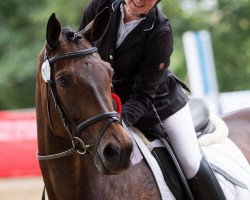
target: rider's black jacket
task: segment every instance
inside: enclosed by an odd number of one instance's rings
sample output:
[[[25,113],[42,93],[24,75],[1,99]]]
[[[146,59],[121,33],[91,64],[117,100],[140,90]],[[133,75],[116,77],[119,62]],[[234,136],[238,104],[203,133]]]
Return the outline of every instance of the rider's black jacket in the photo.
[[[170,59],[173,49],[173,42],[171,26],[169,21],[156,6],[140,24],[133,29],[118,48],[116,48],[117,32],[118,32],[121,13],[120,8],[122,0],[92,0],[84,12],[80,23],[79,30],[83,29],[96,15],[99,12],[106,6],[110,7],[111,13],[111,20],[105,33],[101,39],[93,45],[98,47],[98,51],[102,59],[110,63],[114,70],[113,84],[115,93],[119,95],[122,101],[123,106],[122,113],[122,118],[127,125],[133,125],[142,130],[144,130],[158,123],[152,110],[152,103],[155,106],[162,120],[174,113],[186,105],[188,99],[184,93],[177,79],[174,77],[169,69]]]

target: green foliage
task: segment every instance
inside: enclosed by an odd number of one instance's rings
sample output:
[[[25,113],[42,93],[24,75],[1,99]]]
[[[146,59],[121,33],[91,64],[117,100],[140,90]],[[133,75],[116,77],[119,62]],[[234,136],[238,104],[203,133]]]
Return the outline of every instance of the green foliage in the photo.
[[[244,0],[239,1],[235,0],[222,0],[218,2],[218,8],[214,11],[212,16],[213,22],[212,21],[211,31],[213,35],[214,49],[217,67],[217,72],[220,85],[220,89],[223,91],[240,90],[249,90],[250,88],[249,80],[250,74],[250,55],[249,51],[250,47],[250,17],[249,13],[250,7],[250,1]]]
[[[35,83],[35,74],[38,56],[41,49],[45,42],[45,34],[47,21],[50,15],[54,12],[64,27],[68,25],[75,31],[78,27],[79,21],[84,8],[89,0],[52,0],[26,0],[25,2],[18,0],[9,0],[7,1],[0,1],[0,72],[0,109],[10,109],[17,108],[34,107]],[[220,91],[246,90],[250,90],[250,85],[248,80],[250,76],[250,54],[248,51],[250,47],[250,17],[249,13],[250,7],[250,1],[246,0],[219,0],[217,5],[207,9],[203,5],[202,0],[174,0],[172,1],[161,1],[162,9],[171,21],[174,34],[174,52],[171,61],[171,69],[183,80],[188,83],[186,72],[186,67],[182,44],[182,35],[185,31],[206,29],[210,31],[212,39]],[[181,6],[183,2],[193,3],[190,10],[190,8],[186,10]]]
[[[35,85],[35,74],[38,55],[44,44],[45,40],[46,23],[50,15],[54,12],[63,24],[64,25],[69,25],[76,30],[80,21],[80,17],[84,7],[88,1],[86,0],[81,1],[75,0],[70,1],[64,0],[27,0],[24,2],[17,0],[10,0],[6,1],[0,1],[0,24],[1,28],[0,35],[0,95],[0,109],[9,109],[30,107],[34,107]]]

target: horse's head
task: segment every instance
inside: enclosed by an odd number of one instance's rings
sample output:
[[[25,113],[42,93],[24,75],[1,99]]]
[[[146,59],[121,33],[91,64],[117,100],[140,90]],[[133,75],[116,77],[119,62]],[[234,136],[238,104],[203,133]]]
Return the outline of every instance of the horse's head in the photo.
[[[37,103],[38,127],[42,120],[39,116],[39,113],[43,112],[44,122],[48,127],[41,130],[49,132],[50,138],[52,134],[53,140],[67,141],[71,141],[66,144],[73,144],[73,152],[84,154],[87,149],[87,154],[94,158],[95,164],[100,171],[106,174],[116,174],[129,167],[130,163],[130,156],[132,149],[132,145],[131,140],[119,122],[117,114],[113,109],[111,94],[111,82],[113,71],[109,63],[103,61],[97,53],[97,49],[92,47],[92,43],[100,38],[105,30],[110,17],[110,11],[107,9],[102,12],[83,30],[79,32],[74,32],[68,27],[62,29],[60,24],[53,13],[48,21],[46,36],[47,41],[40,55],[37,73]],[[40,143],[39,148],[39,154],[50,154],[50,151],[57,151],[51,147],[42,148]],[[50,142],[46,143],[46,136],[39,136],[39,129],[38,131],[38,139],[43,137],[42,145],[46,146]]]

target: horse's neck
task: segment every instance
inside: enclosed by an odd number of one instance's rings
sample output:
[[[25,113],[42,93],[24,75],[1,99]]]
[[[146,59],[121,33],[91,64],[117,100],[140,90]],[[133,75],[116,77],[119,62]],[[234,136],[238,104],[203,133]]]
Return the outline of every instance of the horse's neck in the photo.
[[[148,168],[145,162],[140,163],[135,166],[131,166],[129,169],[118,175],[102,175],[97,169],[93,161],[93,157],[88,154],[81,156],[80,155],[65,157],[65,158],[56,160],[52,162],[49,162],[43,174],[44,179],[46,184],[46,188],[50,199],[88,199],[92,200],[99,199],[110,199],[111,196],[114,199],[118,199],[122,197],[124,199],[160,199],[160,195],[153,176],[151,172]]]
[[[98,171],[94,165],[89,155],[81,155],[75,154],[70,156],[49,161],[40,161],[40,165],[42,172],[48,195],[52,199],[61,199],[57,197],[61,197],[63,199],[82,199],[79,197],[91,197],[91,199],[102,199],[97,197],[98,193],[96,195],[96,188],[102,189],[101,188],[103,177]]]

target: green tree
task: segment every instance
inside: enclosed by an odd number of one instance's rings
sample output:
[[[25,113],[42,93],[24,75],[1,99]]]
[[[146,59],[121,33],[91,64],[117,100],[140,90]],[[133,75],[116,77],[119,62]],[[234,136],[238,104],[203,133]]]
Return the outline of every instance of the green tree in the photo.
[[[35,83],[35,74],[38,55],[45,41],[46,24],[49,17],[54,11],[57,16],[64,25],[72,25],[72,29],[77,29],[82,11],[88,0],[80,1],[74,0],[70,1],[62,0],[26,0],[24,5],[23,1],[16,0],[0,1],[0,24],[1,28],[0,35],[0,97],[0,109],[9,109],[30,107],[34,107]]]
[[[37,33],[36,25],[32,18],[32,13],[36,9],[43,5],[43,1],[28,0],[24,3],[18,0],[0,1],[0,24],[1,28],[0,35],[0,71],[1,69],[0,78],[0,108],[6,109],[11,108],[28,107],[34,104],[34,85],[35,79],[34,75],[35,71],[35,65],[37,56],[38,48],[36,41],[38,32]]]
[[[218,0],[218,6],[213,12],[210,17],[211,21],[211,30],[213,38],[216,63],[217,67],[217,71],[220,89],[222,91],[226,91],[249,90],[250,88],[249,80],[250,76],[250,55],[249,51],[250,47],[250,17],[249,13],[250,7],[250,1],[244,0]]]

